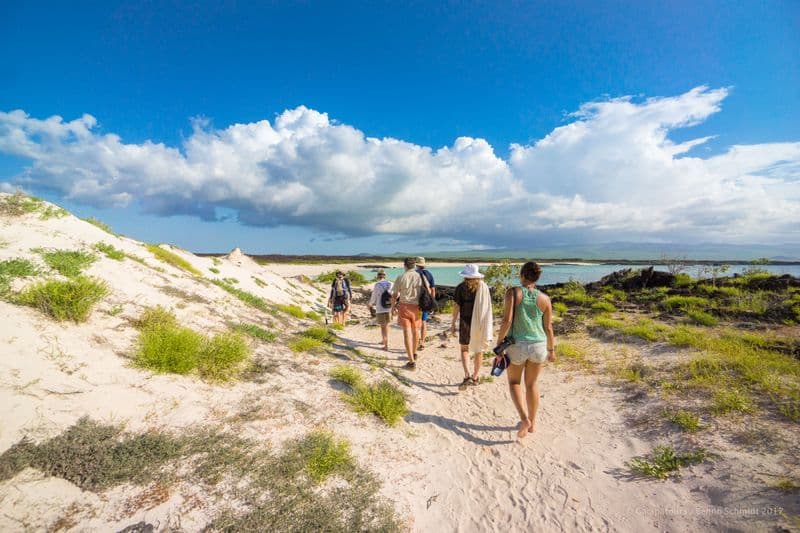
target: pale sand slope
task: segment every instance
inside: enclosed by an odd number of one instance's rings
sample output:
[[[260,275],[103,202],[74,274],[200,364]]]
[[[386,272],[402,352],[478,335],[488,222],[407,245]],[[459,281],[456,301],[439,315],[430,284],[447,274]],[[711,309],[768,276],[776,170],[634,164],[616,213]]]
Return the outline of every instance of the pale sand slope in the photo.
[[[119,262],[101,256],[86,272],[107,282],[111,291],[85,324],[57,323],[36,310],[0,302],[0,454],[25,436],[38,442],[58,435],[83,416],[123,426],[133,433],[155,428],[176,433],[205,424],[279,450],[284,442],[314,429],[328,429],[351,441],[357,460],[377,473],[384,482],[383,493],[394,502],[401,520],[414,531],[568,530],[659,531],[715,530],[722,526],[750,530],[766,523],[687,513],[666,515],[658,511],[728,503],[727,495],[748,481],[725,464],[709,463],[687,469],[681,482],[628,481],[625,461],[649,451],[652,445],[626,427],[621,393],[597,384],[594,378],[547,368],[542,379],[543,400],[538,432],[519,444],[514,437],[515,417],[503,379],[459,394],[455,388],[462,378],[454,340],[443,350],[431,345],[424,351],[419,371],[409,375],[413,386],[401,388],[409,395],[411,414],[395,428],[387,428],[378,418],[353,414],[340,398],[341,385],[328,380],[329,369],[343,363],[369,369],[341,344],[329,353],[294,355],[284,346],[293,333],[313,324],[279,313],[275,316],[250,308],[215,285],[158,261],[139,242],[110,235],[73,217],[43,221],[34,215],[0,220],[0,260],[27,256],[45,269],[34,247],[89,250],[101,240],[145,259],[145,266],[129,259]],[[0,531],[46,530],[58,523],[73,531],[115,531],[141,521],[187,531],[200,530],[232,502],[224,483],[210,492],[183,481],[168,487],[153,500],[154,488],[121,485],[99,494],[83,491],[69,482],[28,469],[0,483]],[[158,304],[170,308],[186,326],[208,333],[225,330],[227,322],[246,321],[279,332],[278,343],[253,343],[253,358],[268,369],[254,380],[224,385],[207,384],[194,376],[157,375],[130,366],[137,333],[134,323],[144,308]],[[324,300],[326,287],[313,287],[289,280],[240,256],[216,262],[175,249],[208,278],[236,278],[238,286],[273,303],[295,303],[308,309]],[[353,310],[362,323],[342,332],[344,341],[375,356],[379,331],[367,328],[367,310],[359,303]],[[399,331],[393,326],[388,366],[399,368],[404,362]],[[368,379],[396,379],[385,370],[375,370]],[[321,265],[322,271],[333,270],[337,265]],[[32,281],[16,281],[15,290]],[[292,277],[299,268],[280,273]],[[432,335],[442,328],[433,324]]]
[[[542,399],[536,433],[518,442],[514,425],[519,421],[508,394],[506,376],[460,393],[456,387],[463,377],[456,340],[438,337],[421,352],[417,372],[405,373],[414,385],[406,389],[411,399],[411,413],[406,420],[416,436],[410,460],[420,462],[401,484],[387,484],[385,491],[391,498],[408,504],[415,531],[658,531],[769,530],[785,522],[772,508],[780,507],[791,515],[799,506],[792,496],[765,492],[753,476],[766,471],[785,473],[787,457],[744,454],[727,446],[717,435],[710,436],[713,451],[725,452],[713,461],[683,469],[679,481],[634,480],[625,462],[650,452],[655,444],[631,428],[631,418],[638,413],[625,407],[625,392],[598,384],[597,378],[548,366],[540,379]],[[365,327],[370,321],[365,310],[356,304],[355,312],[363,324],[348,327],[343,335],[367,354],[381,354],[378,329]],[[399,367],[405,362],[401,331],[391,326],[389,365]],[[429,336],[443,332],[449,325],[449,317],[431,326]],[[769,513],[753,517],[757,509]],[[384,470],[376,461],[373,468]]]

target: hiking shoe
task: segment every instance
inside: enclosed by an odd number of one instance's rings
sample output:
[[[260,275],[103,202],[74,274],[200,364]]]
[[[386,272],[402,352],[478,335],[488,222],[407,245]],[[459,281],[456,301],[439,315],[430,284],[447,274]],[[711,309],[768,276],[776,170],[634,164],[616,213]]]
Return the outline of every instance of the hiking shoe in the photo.
[[[471,384],[472,380],[471,377],[465,377],[461,384],[458,386],[458,390],[463,391],[467,389]]]
[[[405,364],[404,368],[408,370],[412,371],[416,370],[416,363],[411,361],[410,361]]]
[[[418,347],[418,351],[422,351],[424,348],[425,347],[424,344],[420,343]]]
[[[472,386],[478,386],[480,382],[479,380],[472,378],[470,378],[470,382],[469,385]]]

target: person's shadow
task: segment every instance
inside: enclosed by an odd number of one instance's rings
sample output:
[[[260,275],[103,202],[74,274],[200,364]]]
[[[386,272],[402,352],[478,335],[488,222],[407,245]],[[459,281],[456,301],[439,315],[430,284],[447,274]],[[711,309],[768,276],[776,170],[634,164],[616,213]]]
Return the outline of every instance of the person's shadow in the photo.
[[[437,415],[431,415],[425,414],[415,411],[411,411],[404,419],[411,424],[434,424],[459,436],[475,444],[486,446],[492,446],[515,443],[515,440],[502,440],[498,441],[485,439],[474,435],[470,431],[494,432],[503,431],[516,431],[516,426],[491,426],[469,423]]]
[[[444,390],[438,390],[440,389],[457,388],[458,385],[435,383],[416,381],[410,378],[408,373],[404,376],[405,380],[414,386],[419,387],[419,388],[443,397],[452,396],[457,396],[458,392],[451,392]]]

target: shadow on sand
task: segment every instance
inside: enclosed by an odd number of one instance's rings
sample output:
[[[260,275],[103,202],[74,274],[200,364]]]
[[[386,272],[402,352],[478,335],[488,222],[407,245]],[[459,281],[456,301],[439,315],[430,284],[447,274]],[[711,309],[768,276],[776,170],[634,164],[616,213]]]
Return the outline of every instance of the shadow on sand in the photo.
[[[477,436],[471,433],[471,431],[484,432],[501,432],[516,431],[516,426],[489,426],[485,425],[468,423],[437,415],[427,415],[416,411],[412,411],[404,419],[410,424],[434,424],[459,436],[472,443],[485,446],[492,446],[515,443],[515,440],[488,440]]]

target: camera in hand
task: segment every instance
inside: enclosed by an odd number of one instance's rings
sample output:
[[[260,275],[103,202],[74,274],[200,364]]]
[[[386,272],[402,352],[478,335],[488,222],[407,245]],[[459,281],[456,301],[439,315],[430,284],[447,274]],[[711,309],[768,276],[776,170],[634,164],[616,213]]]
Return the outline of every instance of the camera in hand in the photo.
[[[509,335],[504,338],[502,342],[493,349],[495,355],[500,355],[504,353],[510,345],[515,344],[515,339]]]

